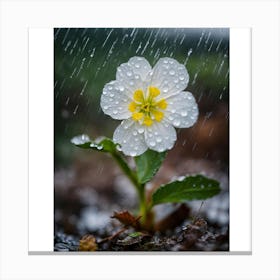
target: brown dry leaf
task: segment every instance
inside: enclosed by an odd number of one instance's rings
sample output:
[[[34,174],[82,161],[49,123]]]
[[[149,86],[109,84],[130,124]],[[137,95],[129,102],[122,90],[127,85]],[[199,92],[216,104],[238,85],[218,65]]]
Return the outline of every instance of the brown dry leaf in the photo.
[[[79,251],[96,251],[98,247],[96,241],[95,237],[89,234],[82,237],[79,242]]]
[[[131,213],[126,210],[125,211],[119,212],[114,212],[114,215],[110,218],[115,218],[121,222],[124,226],[131,226],[135,228],[139,228],[140,227],[139,220],[142,217],[140,216],[136,218]]]

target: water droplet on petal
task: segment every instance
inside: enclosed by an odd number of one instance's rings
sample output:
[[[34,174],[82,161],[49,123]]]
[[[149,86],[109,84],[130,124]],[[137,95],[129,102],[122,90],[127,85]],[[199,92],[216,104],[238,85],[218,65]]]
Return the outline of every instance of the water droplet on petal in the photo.
[[[182,113],[181,111],[181,116],[184,117],[188,115],[187,111],[183,111]]]
[[[134,151],[131,151],[130,154],[130,156],[134,157],[135,156],[138,154]]]
[[[151,143],[150,141],[150,146],[153,147],[157,144],[156,143],[152,141]]]
[[[173,121],[173,125],[175,126],[179,126],[180,124],[180,120],[177,119]]]
[[[156,138],[156,142],[160,143],[161,141],[162,143],[162,138],[158,137]]]
[[[119,86],[119,89],[122,93],[124,91],[124,87],[123,86]]]
[[[110,107],[107,106],[103,106],[103,109],[106,110]]]
[[[128,77],[131,77],[132,76],[132,72],[129,71],[126,73]]]
[[[170,70],[169,73],[170,75],[174,75],[175,73],[175,71],[174,70]]]
[[[133,133],[134,137],[135,136],[138,134],[137,131],[134,130]]]

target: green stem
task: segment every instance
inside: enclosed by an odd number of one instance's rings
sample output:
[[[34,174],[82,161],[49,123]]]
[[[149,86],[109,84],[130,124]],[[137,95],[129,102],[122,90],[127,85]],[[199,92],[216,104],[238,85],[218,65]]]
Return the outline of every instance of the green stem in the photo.
[[[145,224],[147,219],[147,206],[145,192],[145,186],[143,185],[141,185],[138,192],[139,193],[140,203],[140,215],[142,216],[142,220],[143,224]]]
[[[116,152],[115,152],[111,154],[112,156],[118,164],[119,166],[125,174],[130,180],[136,188],[138,192],[139,187],[140,189],[140,184],[139,184],[137,179],[134,173],[129,167],[125,161],[121,156],[121,155]]]
[[[114,152],[110,154],[112,155],[112,156],[115,160],[119,166],[125,174],[128,177],[135,187],[137,191],[140,201],[140,213],[138,213],[142,216],[142,220],[143,224],[145,224],[147,217],[148,212],[146,200],[145,191],[145,185],[139,183],[135,174],[129,167],[128,165],[121,155],[117,152]]]

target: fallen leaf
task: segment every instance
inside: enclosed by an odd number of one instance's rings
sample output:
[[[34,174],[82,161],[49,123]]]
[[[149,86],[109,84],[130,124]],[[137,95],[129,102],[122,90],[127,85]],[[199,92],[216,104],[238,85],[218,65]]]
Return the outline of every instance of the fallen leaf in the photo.
[[[136,218],[131,213],[126,210],[125,211],[119,212],[114,212],[114,215],[110,218],[115,218],[121,222],[124,226],[131,226],[135,228],[139,228],[140,227],[139,220],[142,217],[140,216]]]

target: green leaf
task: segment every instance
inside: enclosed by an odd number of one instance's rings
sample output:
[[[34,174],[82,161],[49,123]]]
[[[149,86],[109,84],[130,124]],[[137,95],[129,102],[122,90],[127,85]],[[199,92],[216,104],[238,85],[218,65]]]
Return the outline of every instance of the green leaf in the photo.
[[[138,181],[139,183],[143,184],[151,180],[156,173],[160,167],[166,155],[166,152],[159,153],[155,151],[151,150],[147,150],[146,152],[139,156],[135,157],[136,169]]]
[[[182,180],[175,181],[165,185],[160,186],[152,195],[152,206],[159,204],[165,203],[178,202],[182,202],[192,200],[203,200],[212,197],[220,192],[219,182],[215,180],[205,177],[201,175],[192,176],[186,177]]]
[[[107,152],[112,153],[116,151],[116,145],[111,139],[107,138],[104,137],[99,140],[92,141],[89,137],[88,135],[82,134],[84,135],[79,135],[74,137],[71,139],[71,143],[72,143],[78,147],[85,149],[91,149],[103,152]]]

